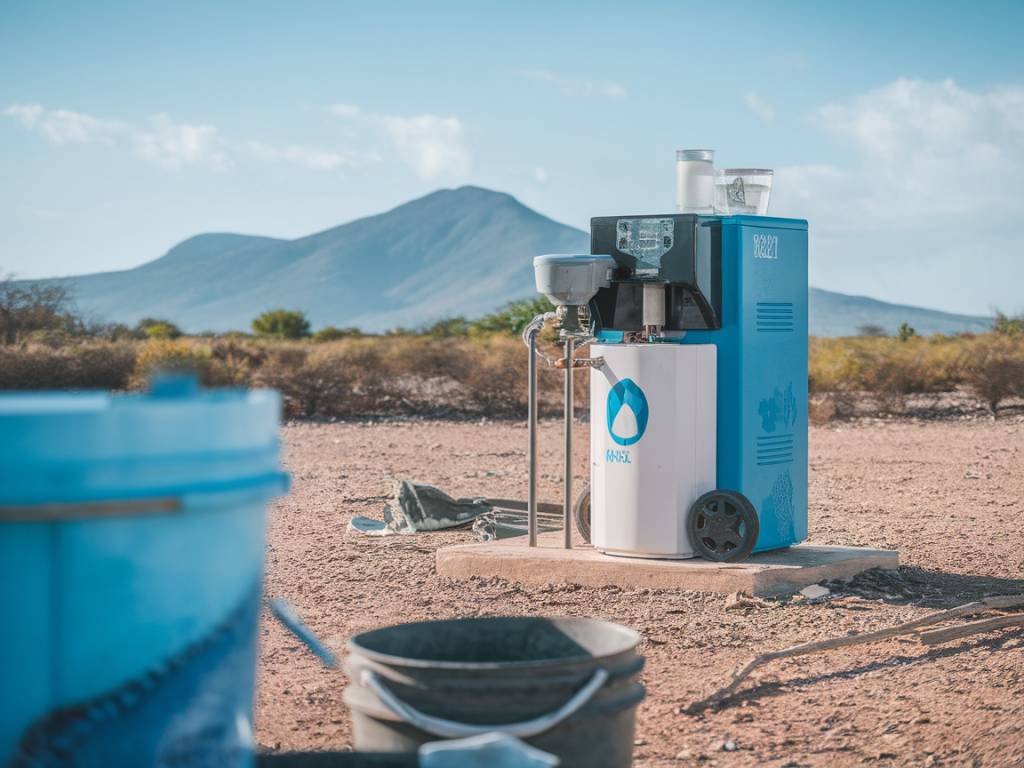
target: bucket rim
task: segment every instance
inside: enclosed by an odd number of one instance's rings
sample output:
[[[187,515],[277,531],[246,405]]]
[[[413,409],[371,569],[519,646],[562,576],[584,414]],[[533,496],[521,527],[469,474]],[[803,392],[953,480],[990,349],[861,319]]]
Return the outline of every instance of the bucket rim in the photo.
[[[542,616],[499,615],[495,616],[424,620],[387,625],[364,631],[350,637],[345,644],[348,652],[388,666],[421,669],[476,670],[507,670],[554,667],[584,661],[595,662],[635,649],[643,638],[639,632],[622,624],[598,618],[571,616]],[[421,659],[403,656],[397,656],[370,649],[360,644],[361,640],[372,634],[389,629],[418,626],[427,627],[451,622],[484,623],[510,619],[535,619],[576,624],[600,625],[620,633],[629,644],[621,650],[599,656],[580,655],[527,661],[487,662],[467,662]]]

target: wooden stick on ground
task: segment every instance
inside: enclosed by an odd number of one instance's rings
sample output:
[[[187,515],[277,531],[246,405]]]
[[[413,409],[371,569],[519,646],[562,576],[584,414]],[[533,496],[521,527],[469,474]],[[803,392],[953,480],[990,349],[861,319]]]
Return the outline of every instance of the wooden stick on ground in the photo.
[[[1006,595],[987,598],[950,609],[929,614],[920,618],[884,629],[857,635],[844,636],[806,643],[779,650],[761,654],[733,673],[730,682],[707,697],[689,705],[684,711],[692,714],[713,705],[733,693],[743,681],[757,669],[773,660],[804,655],[846,646],[871,643],[912,633],[919,628],[955,618],[979,613],[996,608],[1007,608],[1024,605],[1024,595]]]
[[[1015,613],[973,622],[957,626],[939,629],[921,633],[919,637],[920,642],[924,644],[935,644],[957,639],[974,634],[1009,626],[1024,625],[1024,613]]]

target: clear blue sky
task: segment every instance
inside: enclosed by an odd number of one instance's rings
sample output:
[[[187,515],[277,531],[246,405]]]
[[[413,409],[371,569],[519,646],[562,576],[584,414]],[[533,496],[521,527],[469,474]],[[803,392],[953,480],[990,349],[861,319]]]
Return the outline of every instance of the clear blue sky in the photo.
[[[697,3],[421,2],[110,2],[70,3],[6,0],[0,8],[0,270],[31,277],[121,269],[151,260],[185,237],[208,230],[294,237],[380,211],[438,188],[470,183],[510,192],[542,213],[584,229],[591,215],[669,211],[673,204],[673,152],[680,147],[713,147],[720,165],[777,168],[773,213],[808,217],[812,227],[812,282],[822,287],[960,311],[1023,310],[1024,192],[1024,2]]]

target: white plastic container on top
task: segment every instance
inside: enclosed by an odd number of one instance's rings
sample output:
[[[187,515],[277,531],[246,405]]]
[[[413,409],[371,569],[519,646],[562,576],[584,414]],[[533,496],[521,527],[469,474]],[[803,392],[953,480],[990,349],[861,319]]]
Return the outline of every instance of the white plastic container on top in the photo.
[[[714,150],[691,149],[676,151],[676,209],[678,213],[685,213],[709,215],[714,213],[715,176],[714,165]]]
[[[697,497],[716,488],[716,347],[712,345],[687,345],[671,343],[641,344],[594,344],[590,355],[603,358],[604,364],[591,370],[591,517],[593,546],[607,554],[670,558],[695,557],[686,529],[686,514]]]

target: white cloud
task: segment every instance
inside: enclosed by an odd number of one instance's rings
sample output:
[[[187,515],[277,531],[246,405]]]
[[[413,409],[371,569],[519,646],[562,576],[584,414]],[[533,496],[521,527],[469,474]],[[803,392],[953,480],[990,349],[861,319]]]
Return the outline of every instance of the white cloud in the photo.
[[[202,124],[178,123],[165,114],[157,114],[138,124],[108,120],[64,109],[49,110],[38,104],[14,104],[5,109],[2,113],[17,120],[26,128],[44,137],[54,144],[100,144],[120,148],[168,170],[177,170],[186,167],[200,167],[222,170],[244,155],[271,162],[283,161],[314,170],[333,170],[353,167],[379,161],[381,156],[375,152],[317,148],[297,144],[277,145],[257,141],[237,142],[224,140],[215,126]],[[335,114],[350,116],[359,114],[358,108],[348,105],[337,105],[331,109]]]
[[[176,169],[186,166],[200,166],[221,169],[227,166],[228,160],[221,146],[216,128],[212,126],[174,123],[167,115],[161,114],[153,117],[146,128],[133,130],[132,139],[134,150],[138,155],[168,169]]]
[[[521,77],[539,82],[548,83],[556,86],[566,93],[577,95],[598,95],[614,99],[625,98],[628,94],[626,87],[616,82],[590,80],[544,70],[523,70],[516,73]]]
[[[28,105],[16,104],[8,107],[3,114],[19,119],[26,128],[30,128],[34,127],[43,112],[43,106],[36,104]]]
[[[178,123],[165,114],[157,114],[139,123],[114,121],[64,109],[51,110],[37,104],[13,104],[1,113],[16,120],[27,129],[57,145],[76,144],[100,144],[122,149],[170,171],[189,167],[200,167],[223,170],[245,156],[268,162],[284,162],[312,170],[331,171],[381,162],[385,148],[379,144],[384,138],[391,153],[414,170],[419,177],[429,180],[444,176],[463,177],[469,173],[470,159],[463,123],[457,117],[426,114],[410,116],[366,113],[354,104],[334,104],[328,111],[343,121],[349,130],[345,142],[353,146],[344,149],[308,146],[300,144],[275,144],[259,141],[232,141],[222,138],[217,128],[207,124]]]
[[[847,187],[844,205],[856,202],[860,210],[899,219],[945,215],[969,215],[999,211],[1024,212],[1024,198],[1019,193],[1019,180],[1024,169],[1024,85],[973,91],[962,88],[950,80],[937,82],[901,79],[845,102],[825,105],[815,113],[819,126],[846,145],[851,162],[841,172],[804,178],[821,189],[822,183],[833,188],[842,176]],[[828,198],[818,193],[819,204]]]
[[[544,166],[536,166],[533,171],[533,177],[536,182],[540,184],[545,184],[548,180],[548,174]]]
[[[468,175],[471,163],[470,153],[465,141],[465,133],[463,123],[457,117],[426,114],[407,116],[368,113],[351,104],[334,104],[328,110],[334,115],[343,119],[348,127],[357,129],[355,133],[358,140],[371,145],[376,134],[386,136],[390,143],[391,150],[421,178],[428,180],[444,176],[459,178]],[[363,153],[380,160],[380,152],[365,149]]]
[[[750,111],[762,120],[766,122],[770,122],[774,120],[776,115],[776,110],[774,106],[766,101],[755,92],[751,91],[746,91],[743,96],[744,102]]]
[[[414,168],[417,174],[424,179],[431,179],[443,174],[465,176],[469,169],[469,154],[464,144],[462,123],[456,118],[425,114],[413,117],[386,116],[381,118],[382,124],[391,138],[400,157]]]
[[[1015,310],[1021,299],[1011,297],[1010,285],[1019,284],[1020,273],[1006,247],[1007,234],[1024,215],[1024,195],[1020,195],[1020,179],[1024,177],[1024,85],[1011,85],[985,89],[967,89],[951,81],[898,80],[845,101],[828,104],[815,111],[815,124],[841,144],[843,161],[829,165],[806,165],[778,169],[773,192],[773,213],[808,217],[812,226],[812,279],[838,288],[965,311],[985,312],[994,302]],[[984,264],[984,269],[969,269],[968,264]]]
[[[176,123],[165,114],[155,115],[143,126],[99,118],[91,115],[64,109],[49,110],[39,105],[11,105],[4,113],[17,119],[27,128],[40,134],[56,145],[75,144],[97,144],[128,148],[139,156],[166,168],[173,169],[188,165],[223,168],[227,161],[215,128],[211,126]]]
[[[59,145],[73,143],[79,144],[98,143],[111,144],[128,130],[128,126],[118,122],[104,120],[85,114],[63,109],[47,110],[38,104],[24,105],[15,104],[7,108],[4,113],[17,119],[28,129],[37,131],[54,143]]]
[[[349,104],[335,104],[328,109],[334,114],[341,117],[351,117],[359,115],[362,112],[358,106]]]

